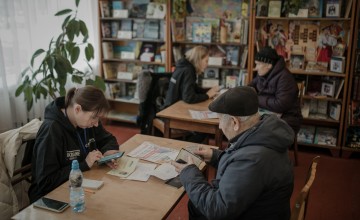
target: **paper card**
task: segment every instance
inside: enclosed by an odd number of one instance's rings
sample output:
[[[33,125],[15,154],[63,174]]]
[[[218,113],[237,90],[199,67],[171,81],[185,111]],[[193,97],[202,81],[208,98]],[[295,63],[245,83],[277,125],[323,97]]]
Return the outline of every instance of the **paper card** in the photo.
[[[143,163],[139,162],[136,167],[135,171],[132,173],[127,177],[125,179],[131,180],[140,181],[146,182],[149,178],[150,177],[150,173],[152,173],[155,169],[157,165],[158,164],[148,163]]]
[[[179,174],[176,171],[174,166],[169,163],[163,163],[154,170],[151,174],[152,175],[160,179],[164,180],[168,180],[173,178],[177,176]]]
[[[139,159],[135,158],[127,157],[128,156],[124,156],[118,160],[118,167],[115,169],[109,171],[108,174],[117,176],[121,178],[125,178],[135,171]]]
[[[82,183],[82,187],[92,189],[98,189],[102,187],[104,183],[103,181],[88,179],[84,178]]]

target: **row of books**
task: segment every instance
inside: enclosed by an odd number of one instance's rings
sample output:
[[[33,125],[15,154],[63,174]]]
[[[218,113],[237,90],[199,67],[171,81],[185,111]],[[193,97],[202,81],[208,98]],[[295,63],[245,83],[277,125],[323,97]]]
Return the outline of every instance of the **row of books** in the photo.
[[[248,55],[248,50],[247,46],[243,47],[235,46],[227,46],[213,45],[208,47],[209,49],[209,58],[208,65],[213,66],[237,66],[244,69],[246,67]],[[176,62],[182,58],[183,58],[184,54],[194,46],[192,45],[187,45],[183,48],[179,46],[173,46],[173,53],[174,61]]]
[[[110,17],[117,18],[126,18],[130,17],[133,18],[164,19],[166,12],[166,4],[159,3],[155,2],[150,2],[150,0],[144,0],[140,1],[99,1],[100,7],[100,14],[102,18],[106,18]]]
[[[337,129],[333,128],[325,127],[317,127],[309,125],[302,125],[297,135],[297,139],[298,143],[313,144],[325,145],[330,146],[336,146],[337,142]]]
[[[103,38],[109,38],[130,39],[147,39],[158,40],[165,39],[164,29],[165,25],[164,21],[158,20],[123,20],[119,21],[105,21],[101,22],[102,34]]]
[[[343,93],[344,85],[345,80],[343,78],[335,77],[330,77],[312,76],[308,76],[305,81],[300,81],[302,82],[304,86],[302,89],[302,94],[316,98],[333,98],[338,99],[342,97],[341,94]]]
[[[244,45],[248,43],[249,22],[247,18],[229,19],[225,19],[200,17],[194,17],[188,16],[184,18],[174,18],[171,20],[172,36],[172,40],[176,42],[189,41],[203,43],[220,42],[220,25],[226,26],[226,42],[231,43],[239,43]]]
[[[247,69],[233,70],[235,69],[225,69],[211,68],[207,68],[205,71],[204,76],[200,79],[200,83],[203,88],[210,88],[217,85],[223,85],[225,89],[226,88],[233,88],[239,86],[245,86],[248,80],[248,74]]]
[[[345,144],[347,147],[359,149],[360,147],[360,127],[356,126],[351,126],[347,128],[346,144],[345,142]]]
[[[111,99],[120,100],[128,102],[138,103],[139,101],[137,84],[133,83],[115,82],[117,83],[106,83],[106,89],[105,94],[107,98]]]
[[[257,16],[272,17],[307,17],[317,18],[324,17],[338,17],[336,18],[343,17],[348,18],[350,14],[352,4],[352,0],[321,0],[303,1],[302,7],[296,13],[291,11],[291,7],[290,3],[284,4],[286,2],[279,0],[260,0],[257,4],[257,9],[256,14]],[[284,7],[288,7],[289,14],[282,14],[287,10],[283,10]]]
[[[165,63],[166,56],[164,44],[159,44],[148,42],[143,42],[123,41],[121,42],[102,42],[103,58],[106,59],[112,59],[116,58],[119,59],[134,60],[138,60],[146,62],[150,62]]]
[[[348,124],[352,126],[360,126],[360,101],[358,101],[352,100],[350,104],[349,103],[348,113],[349,121],[348,119]]]
[[[302,114],[304,118],[325,119],[332,119],[338,121],[339,121],[340,117],[341,109],[341,104],[339,104],[335,102],[330,102],[326,100],[318,99],[311,99],[307,100],[303,100],[303,104],[301,108]]]
[[[131,80],[135,80],[144,68],[145,69],[150,69],[157,73],[165,72],[165,67],[163,66],[151,65],[138,65],[134,63],[125,63],[110,62],[106,63],[103,63],[103,74],[105,79],[110,79]]]

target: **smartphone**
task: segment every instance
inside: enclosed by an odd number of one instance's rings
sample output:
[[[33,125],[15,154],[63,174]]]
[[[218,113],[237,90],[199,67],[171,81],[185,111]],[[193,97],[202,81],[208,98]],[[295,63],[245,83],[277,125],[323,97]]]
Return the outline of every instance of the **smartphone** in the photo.
[[[123,156],[124,152],[120,152],[110,155],[106,156],[102,158],[97,161],[99,165],[100,164],[101,164],[109,162],[113,159],[115,159],[119,158]]]
[[[64,202],[48,198],[44,197],[43,197],[34,202],[33,205],[34,207],[41,208],[56,212],[62,212],[67,208],[69,207],[69,203]]]

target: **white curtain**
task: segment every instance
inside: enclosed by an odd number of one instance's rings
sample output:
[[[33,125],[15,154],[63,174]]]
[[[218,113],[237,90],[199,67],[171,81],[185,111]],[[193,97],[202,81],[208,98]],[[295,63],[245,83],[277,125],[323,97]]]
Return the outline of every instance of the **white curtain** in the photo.
[[[43,118],[45,106],[51,101],[51,98],[34,103],[33,107],[30,112],[27,112],[25,103],[23,97],[15,97],[15,91],[20,82],[20,74],[30,63],[31,56],[36,50],[42,48],[46,50],[52,37],[57,37],[61,31],[61,24],[66,16],[54,16],[55,13],[63,9],[69,8],[71,9],[75,8],[75,0],[0,0],[0,132],[15,128],[25,124],[33,118]],[[81,0],[79,6],[78,17],[86,22],[89,32],[89,40],[93,45],[95,49],[95,59],[90,63],[96,73],[99,67],[98,58],[98,19],[97,1],[93,0]],[[68,82],[67,88],[76,86]],[[77,68],[87,68],[86,64]],[[79,60],[84,59],[80,57]]]

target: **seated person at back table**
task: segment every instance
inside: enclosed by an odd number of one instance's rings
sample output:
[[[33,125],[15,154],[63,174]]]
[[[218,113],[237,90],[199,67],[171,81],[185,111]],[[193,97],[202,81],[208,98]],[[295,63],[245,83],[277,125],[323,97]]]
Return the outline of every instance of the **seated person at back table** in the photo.
[[[201,88],[197,85],[197,75],[202,74],[208,65],[209,51],[206,47],[202,46],[197,46],[186,52],[184,59],[179,60],[176,64],[176,68],[172,75],[166,97],[164,106],[166,107],[171,105],[180,100],[182,100],[187,103],[198,103],[214,97],[219,91],[219,86],[212,87],[211,89],[207,91]]]
[[[228,148],[224,151],[208,148],[201,148],[193,153],[203,156],[205,162],[217,168],[216,178],[209,183],[197,166],[193,164],[192,158],[188,158],[187,164],[181,164],[173,161],[171,162],[179,173],[180,179],[189,197],[188,209],[190,220],[197,219],[215,219],[288,220],[290,216],[290,200],[294,186],[293,177],[293,168],[288,155],[288,147],[293,143],[294,133],[288,124],[273,114],[269,115],[265,114],[261,116],[258,112],[258,101],[256,92],[250,87],[245,86],[230,89],[214,100],[209,106],[210,110],[219,114],[219,126],[229,141]]]
[[[28,193],[31,203],[50,192],[60,185],[68,180],[71,169],[72,160],[78,159],[81,171],[86,171],[90,169],[96,161],[104,156],[110,155],[118,152],[119,148],[116,138],[104,129],[99,120],[109,109],[109,104],[102,91],[92,86],[87,86],[77,89],[73,88],[68,91],[66,97],[59,97],[52,102],[46,107],[44,121],[37,134],[32,159],[32,182]],[[114,169],[117,165],[114,160],[107,164]]]
[[[298,95],[299,92],[297,84],[293,76],[287,68],[283,57],[279,56],[278,55],[275,50],[269,47],[264,47],[255,56],[255,60],[257,75],[249,84],[249,86],[254,87],[258,95],[259,103],[259,107],[273,112],[281,114],[281,118],[289,124],[296,134],[298,133],[303,118],[301,113],[300,102]]]
[[[220,88],[219,86],[215,86],[208,90],[208,91],[199,87],[197,83],[197,76],[203,73],[208,66],[209,52],[208,48],[201,46],[196,46],[190,50],[186,53],[184,58],[180,60],[176,63],[176,68],[171,77],[170,82],[169,88],[167,92],[165,101],[164,108],[169,106],[175,103],[180,100],[190,104],[197,103],[204,101],[217,95]],[[202,133],[194,132],[185,140],[192,142],[200,143],[203,142],[207,135]]]

